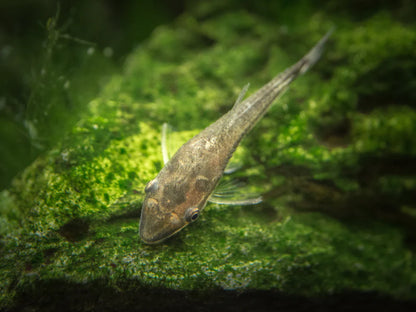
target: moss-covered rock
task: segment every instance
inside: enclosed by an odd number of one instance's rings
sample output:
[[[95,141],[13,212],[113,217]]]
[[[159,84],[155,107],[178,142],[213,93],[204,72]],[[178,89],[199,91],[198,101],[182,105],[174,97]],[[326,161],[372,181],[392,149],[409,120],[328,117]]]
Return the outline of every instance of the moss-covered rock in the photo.
[[[12,187],[0,194],[1,255],[0,262],[0,299],[3,307],[21,306],[24,298],[35,300],[42,291],[55,297],[57,289],[73,289],[76,284],[83,288],[96,287],[124,296],[128,291],[159,288],[191,291],[199,294],[215,290],[272,290],[299,296],[319,296],[348,291],[378,293],[400,299],[416,299],[416,265],[414,248],[406,244],[406,238],[412,237],[407,229],[415,224],[416,149],[414,95],[416,59],[416,29],[402,25],[386,12],[374,14],[358,24],[338,16],[336,21],[323,11],[305,20],[302,26],[281,25],[244,10],[215,9],[211,15],[202,4],[189,14],[185,14],[173,25],[157,28],[147,42],[132,52],[127,61],[124,74],[113,78],[99,97],[88,105],[88,112],[62,143],[38,159],[14,180]],[[200,220],[161,245],[147,246],[138,239],[138,226],[144,186],[163,166],[160,144],[161,124],[169,121],[184,137],[208,125],[229,109],[242,86],[250,82],[252,92],[300,57],[334,24],[339,24],[321,61],[306,75],[300,78],[269,112],[243,143],[246,152],[240,155],[245,166],[238,174],[265,192],[265,202],[255,207],[232,207],[208,205]]]

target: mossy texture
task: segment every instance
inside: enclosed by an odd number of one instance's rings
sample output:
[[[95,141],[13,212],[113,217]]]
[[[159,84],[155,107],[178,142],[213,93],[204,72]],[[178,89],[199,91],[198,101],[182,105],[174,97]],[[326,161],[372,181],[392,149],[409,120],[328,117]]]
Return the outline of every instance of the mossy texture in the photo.
[[[202,4],[189,13],[183,15],[172,25],[157,28],[148,41],[132,52],[126,62],[124,75],[113,77],[97,99],[89,103],[87,114],[64,140],[26,169],[0,197],[1,250],[0,267],[0,298],[3,307],[12,306],[26,293],[51,281],[58,281],[64,288],[66,284],[94,285],[98,280],[122,295],[124,289],[157,287],[202,292],[217,289],[238,290],[261,289],[305,296],[326,295],[345,291],[376,292],[397,298],[416,299],[416,265],[414,249],[405,244],[405,223],[415,224],[415,200],[416,116],[413,91],[416,81],[416,29],[403,25],[384,11],[355,23],[341,17],[335,20],[323,11],[304,20],[302,27],[285,26],[244,10],[219,9],[210,14]],[[237,174],[262,190],[265,195],[264,203],[253,207],[221,206],[209,204],[199,220],[162,244],[153,246],[145,245],[139,240],[138,228],[144,185],[156,175],[163,165],[160,143],[162,122],[168,122],[185,136],[212,123],[231,107],[240,90],[248,82],[252,83],[249,94],[300,57],[334,24],[338,26],[320,62],[308,73],[297,81],[260,122],[243,142],[244,153],[240,157],[245,166]],[[45,287],[46,293],[55,291]]]

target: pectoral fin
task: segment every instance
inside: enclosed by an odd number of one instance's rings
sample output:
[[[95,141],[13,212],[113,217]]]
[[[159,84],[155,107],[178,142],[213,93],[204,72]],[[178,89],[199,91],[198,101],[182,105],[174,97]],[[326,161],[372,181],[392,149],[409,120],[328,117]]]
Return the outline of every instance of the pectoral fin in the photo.
[[[244,182],[233,179],[232,180],[226,181],[222,180],[217,187],[208,200],[210,202],[218,204],[231,205],[254,205],[262,202],[262,196],[255,192],[250,191],[248,187]]]
[[[168,138],[167,140],[168,132],[172,130],[171,129],[170,125],[167,123],[163,123],[162,127],[161,140],[161,147],[162,151],[163,159],[164,164],[166,164],[169,160],[173,154],[172,153],[171,148],[168,147]]]

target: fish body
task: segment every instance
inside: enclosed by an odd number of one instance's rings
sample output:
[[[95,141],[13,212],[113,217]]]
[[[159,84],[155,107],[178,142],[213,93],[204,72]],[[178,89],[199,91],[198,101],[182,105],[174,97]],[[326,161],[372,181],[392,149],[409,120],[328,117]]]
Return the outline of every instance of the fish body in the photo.
[[[140,223],[140,237],[146,243],[151,244],[158,243],[173,235],[197,219],[217,185],[232,155],[242,139],[262,117],[273,102],[287,87],[294,79],[305,72],[319,59],[324,45],[331,33],[330,31],[303,57],[296,63],[278,75],[244,101],[239,101],[244,94],[241,94],[232,109],[180,147],[155,178],[145,186],[145,198],[142,209]]]

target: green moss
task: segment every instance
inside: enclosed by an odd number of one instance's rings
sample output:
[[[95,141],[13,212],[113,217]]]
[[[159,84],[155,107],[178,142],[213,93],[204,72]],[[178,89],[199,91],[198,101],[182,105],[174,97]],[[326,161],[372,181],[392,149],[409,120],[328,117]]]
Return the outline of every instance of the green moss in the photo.
[[[6,189],[0,193],[0,236],[4,235],[7,233],[12,233],[19,229],[19,225],[21,217],[20,213],[16,206],[14,199]]]
[[[308,296],[325,295],[346,291],[375,292],[399,298],[416,299],[416,266],[413,250],[404,243],[407,233],[401,223],[391,224],[383,215],[414,218],[414,201],[410,200],[416,174],[411,167],[389,166],[396,159],[413,159],[415,155],[415,111],[406,101],[397,103],[399,108],[384,102],[376,109],[362,104],[363,99],[375,99],[379,91],[386,95],[395,88],[397,78],[378,75],[386,62],[401,55],[410,56],[404,61],[413,64],[415,30],[404,27],[386,13],[376,15],[363,22],[361,28],[343,18],[328,47],[328,51],[312,71],[294,83],[293,87],[270,111],[245,140],[238,158],[245,166],[238,174],[266,192],[264,204],[253,207],[231,207],[208,205],[200,220],[163,244],[152,246],[143,244],[138,238],[138,226],[144,185],[164,166],[160,150],[161,124],[168,121],[179,131],[170,137],[176,142],[183,141],[215,120],[230,108],[241,89],[249,80],[252,84],[250,93],[299,57],[329,28],[329,17],[322,12],[306,20],[303,28],[282,28],[246,11],[234,11],[215,14],[203,21],[185,14],[171,27],[158,27],[148,42],[131,53],[123,75],[114,77],[103,90],[102,96],[89,103],[86,117],[79,121],[68,137],[26,169],[0,197],[1,217],[0,274],[1,298],[7,305],[47,281],[92,285],[99,281],[116,290],[122,281],[126,290],[131,285],[200,291],[219,289],[276,289],[284,293]],[[330,215],[365,216],[354,221],[337,219],[318,212],[298,212],[294,208],[326,210]],[[401,81],[402,90],[409,90],[414,83],[410,67],[406,80]],[[373,74],[384,79],[380,85],[371,79]],[[392,30],[386,37],[380,29]]]
[[[368,115],[358,114],[355,116],[353,133],[354,139],[354,147],[357,152],[364,153],[395,154],[412,155],[416,155],[416,141],[413,134],[416,133],[416,114],[414,110],[407,107],[400,107],[393,109],[376,110]]]

